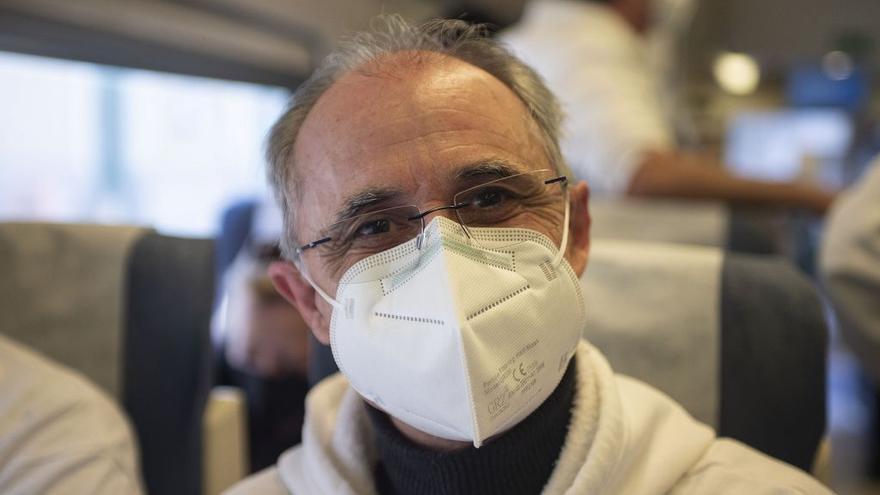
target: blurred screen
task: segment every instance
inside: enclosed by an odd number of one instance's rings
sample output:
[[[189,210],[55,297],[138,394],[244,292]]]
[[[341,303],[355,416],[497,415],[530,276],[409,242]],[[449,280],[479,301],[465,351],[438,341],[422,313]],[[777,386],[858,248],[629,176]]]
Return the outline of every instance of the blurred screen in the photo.
[[[786,90],[786,94],[789,104],[795,107],[834,107],[856,111],[865,105],[868,99],[869,91],[869,83],[865,72],[857,67],[841,67],[837,69],[840,73],[833,73],[834,68],[807,64],[794,68],[789,74]]]
[[[264,194],[262,146],[268,129],[284,109],[290,94],[282,88],[120,68],[0,52],[0,105],[4,118],[0,120],[0,220],[29,220],[145,224],[170,234],[198,236],[213,235],[222,208],[238,198]]]
[[[734,173],[748,178],[775,181],[805,179],[832,186],[840,185],[843,162],[852,142],[854,131],[852,122],[846,112],[832,109],[799,109],[779,111],[743,112],[733,118],[728,127],[725,151],[725,162]]]

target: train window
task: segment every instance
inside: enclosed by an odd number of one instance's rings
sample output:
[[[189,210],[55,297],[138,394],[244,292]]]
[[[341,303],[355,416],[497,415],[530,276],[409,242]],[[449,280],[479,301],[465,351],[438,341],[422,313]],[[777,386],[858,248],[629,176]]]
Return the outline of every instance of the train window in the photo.
[[[35,220],[146,224],[177,235],[212,235],[222,207],[239,197],[263,194],[262,147],[267,130],[285,106],[289,93],[283,88],[105,66],[0,52],[0,220]]]

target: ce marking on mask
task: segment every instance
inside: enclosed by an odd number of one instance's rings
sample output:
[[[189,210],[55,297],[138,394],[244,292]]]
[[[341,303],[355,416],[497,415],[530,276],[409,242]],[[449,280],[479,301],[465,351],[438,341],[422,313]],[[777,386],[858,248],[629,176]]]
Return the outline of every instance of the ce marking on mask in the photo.
[[[525,396],[535,392],[534,388],[537,381],[537,375],[545,368],[545,363],[536,359],[530,359],[528,355],[537,345],[539,341],[536,340],[525,346],[499,368],[497,372],[491,379],[484,382],[484,393],[487,397],[491,397],[487,406],[490,419],[494,419],[509,408],[511,399],[518,395]]]

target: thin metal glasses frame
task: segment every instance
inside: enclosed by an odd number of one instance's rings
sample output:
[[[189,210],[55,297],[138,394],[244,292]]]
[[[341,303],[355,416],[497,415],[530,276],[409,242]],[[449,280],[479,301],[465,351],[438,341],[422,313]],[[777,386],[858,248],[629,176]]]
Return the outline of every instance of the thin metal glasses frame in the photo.
[[[417,221],[421,220],[426,216],[437,211],[450,210],[458,210],[471,205],[471,203],[455,203],[447,205],[439,206],[427,210],[423,212],[416,205],[410,205],[420,213],[407,219],[411,221]],[[312,249],[332,240],[332,237],[325,237],[303,245],[297,248],[297,255],[307,250]],[[558,176],[542,181],[546,185],[557,183],[567,183],[567,176]],[[483,187],[504,179],[517,176],[504,177],[490,181],[480,185],[469,188],[462,192],[479,187]],[[467,229],[464,229],[467,236]],[[516,174],[520,176],[525,174]]]

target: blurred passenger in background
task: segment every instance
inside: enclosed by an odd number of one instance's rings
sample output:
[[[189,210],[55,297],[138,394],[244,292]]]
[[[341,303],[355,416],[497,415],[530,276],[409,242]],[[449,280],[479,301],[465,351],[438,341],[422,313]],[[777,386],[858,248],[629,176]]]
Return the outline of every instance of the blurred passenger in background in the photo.
[[[820,267],[828,293],[839,321],[842,336],[877,382],[880,383],[880,159],[877,159],[856,185],[842,197],[832,210],[827,221],[822,246]]]
[[[577,176],[588,181],[596,194],[713,199],[751,205],[803,208],[819,214],[825,213],[834,196],[810,185],[795,183],[775,183],[742,179],[729,174],[711,155],[682,150],[677,136],[690,133],[684,117],[678,110],[678,95],[671,85],[676,41],[689,23],[695,0],[533,0],[527,7],[520,22],[500,35],[513,51],[542,75],[560,100],[567,115],[568,125],[562,145],[563,153]]]
[[[243,252],[232,264],[225,276],[226,296],[226,315],[225,356],[227,362],[235,368],[261,377],[272,378],[293,375],[305,377],[308,369],[308,327],[297,312],[277,293],[266,273],[268,263],[279,259],[274,249],[270,247],[267,252],[259,254],[255,258],[252,253]]]
[[[92,494],[97,495],[138,494],[143,492],[136,445],[131,427],[118,407],[97,387],[77,373],[56,363],[0,334],[0,494]]]
[[[298,313],[276,292],[267,274],[267,266],[280,258],[278,243],[281,227],[281,216],[273,203],[255,200],[239,203],[229,208],[225,214],[217,241],[217,259],[223,283],[219,308],[215,320],[215,334],[220,360],[220,383],[242,387],[247,398],[250,459],[250,470],[259,470],[273,463],[282,452],[300,442],[305,396],[308,389],[307,379],[310,330]]]
[[[861,364],[869,374],[874,396],[873,432],[868,461],[870,474],[876,479],[880,479],[880,157],[865,172],[861,180],[836,203],[829,216],[822,244],[820,268],[827,293],[832,303],[843,339],[859,359]]]

